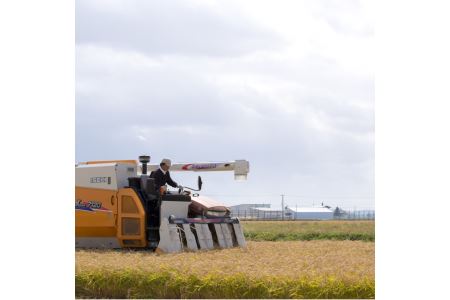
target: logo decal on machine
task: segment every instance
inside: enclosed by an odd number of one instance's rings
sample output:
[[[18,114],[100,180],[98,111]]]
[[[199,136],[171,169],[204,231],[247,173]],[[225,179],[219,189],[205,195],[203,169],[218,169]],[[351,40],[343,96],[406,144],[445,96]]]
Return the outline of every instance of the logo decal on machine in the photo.
[[[182,170],[190,170],[195,169],[193,170],[208,169],[212,169],[217,167],[218,165],[214,163],[209,163],[205,164],[187,164],[182,166]]]
[[[90,179],[90,183],[104,183],[111,184],[111,177],[91,177]]]
[[[104,207],[103,207],[101,202],[95,201],[84,201],[77,199],[75,202],[75,210],[94,211],[106,211],[104,212],[111,211]]]

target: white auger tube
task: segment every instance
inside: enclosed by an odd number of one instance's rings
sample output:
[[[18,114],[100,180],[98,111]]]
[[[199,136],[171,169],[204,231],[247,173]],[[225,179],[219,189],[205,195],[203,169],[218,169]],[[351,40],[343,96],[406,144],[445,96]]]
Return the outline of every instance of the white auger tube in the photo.
[[[249,172],[249,162],[246,160],[235,160],[237,161],[223,162],[211,162],[189,163],[173,163],[171,166],[170,171],[189,171],[198,172],[221,171],[234,171],[235,180],[246,180]],[[151,164],[147,166],[149,171],[154,171],[159,168],[159,164]]]

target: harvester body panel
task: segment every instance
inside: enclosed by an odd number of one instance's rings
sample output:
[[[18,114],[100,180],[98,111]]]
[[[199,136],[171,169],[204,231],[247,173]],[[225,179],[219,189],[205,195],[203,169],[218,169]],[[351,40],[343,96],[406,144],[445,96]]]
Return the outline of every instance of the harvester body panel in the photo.
[[[146,214],[143,206],[137,193],[132,188],[124,188],[119,190],[119,209],[117,224],[117,236],[122,247],[137,247],[141,248],[147,246],[146,235],[146,222],[145,218]]]

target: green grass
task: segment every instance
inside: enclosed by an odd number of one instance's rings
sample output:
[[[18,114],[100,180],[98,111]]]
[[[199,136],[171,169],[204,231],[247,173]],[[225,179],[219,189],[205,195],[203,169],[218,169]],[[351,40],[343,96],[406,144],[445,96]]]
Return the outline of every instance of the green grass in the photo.
[[[375,221],[346,221],[340,220],[338,221],[243,221],[244,234],[247,240],[260,241],[286,241],[309,240],[348,240],[375,241]]]
[[[248,298],[347,298],[374,298],[375,292],[375,284],[373,279],[361,279],[356,282],[345,282],[332,277],[302,278],[293,279],[293,278],[272,277],[254,278],[241,274],[228,275],[208,274],[204,276],[182,273],[175,270],[160,272],[155,272],[131,269],[127,270],[96,270],[76,273],[76,298],[83,298]]]

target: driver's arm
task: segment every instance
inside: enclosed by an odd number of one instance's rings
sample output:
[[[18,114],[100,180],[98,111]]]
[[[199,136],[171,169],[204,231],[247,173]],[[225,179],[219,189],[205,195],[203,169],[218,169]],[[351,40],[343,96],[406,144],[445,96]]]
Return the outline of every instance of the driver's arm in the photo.
[[[169,172],[167,172],[167,184],[168,184],[173,187],[176,188],[178,187],[178,184],[174,181],[172,179]]]

